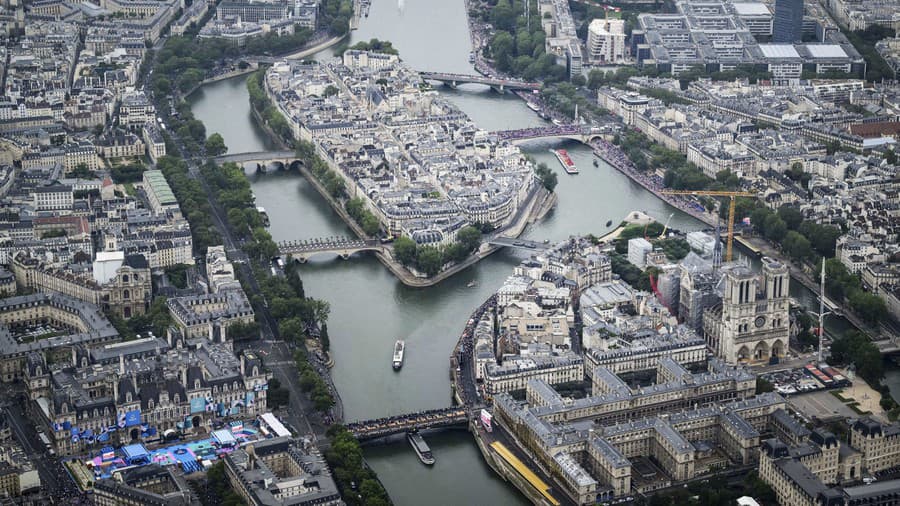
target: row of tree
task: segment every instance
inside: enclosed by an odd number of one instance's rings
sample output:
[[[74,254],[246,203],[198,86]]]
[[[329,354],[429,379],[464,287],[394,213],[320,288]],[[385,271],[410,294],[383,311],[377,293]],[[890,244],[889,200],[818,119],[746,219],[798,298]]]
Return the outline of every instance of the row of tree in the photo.
[[[344,205],[346,211],[360,226],[367,236],[373,237],[378,234],[380,230],[380,223],[377,217],[367,208],[363,199],[358,197],[347,200]]]
[[[221,239],[211,219],[212,212],[210,204],[199,182],[189,177],[186,163],[182,160],[173,156],[165,156],[158,160],[157,167],[161,170],[178,201],[182,213],[191,225],[191,229],[194,247],[199,251],[205,251],[208,246],[221,244]]]
[[[846,302],[854,312],[864,320],[873,325],[887,317],[888,313],[885,301],[880,297],[863,289],[859,275],[850,273],[841,261],[836,258],[831,258],[825,261],[826,279],[826,293],[835,300]]]
[[[546,35],[541,26],[541,21],[537,14],[540,12],[537,0],[530,0],[529,10],[533,15],[525,16],[525,0],[499,0],[490,8],[470,14],[492,24],[495,32],[490,42],[485,48],[485,56],[493,59],[495,67],[500,71],[523,77],[528,80],[560,81],[567,78],[567,70],[556,63],[556,57],[545,52]]]
[[[326,460],[333,472],[334,479],[340,490],[344,501],[350,506],[387,506],[391,504],[389,497],[374,473],[365,463],[361,446],[354,436],[344,427],[340,425],[332,425],[327,433],[331,440],[331,446],[325,454]]]
[[[327,29],[330,34],[336,36],[342,36],[348,34],[350,27],[350,21],[353,16],[353,0],[324,0],[320,5],[320,25]]]
[[[829,362],[838,365],[848,366],[852,364],[855,365],[856,373],[868,383],[874,387],[880,384],[884,374],[882,357],[878,348],[866,335],[857,331],[850,331],[832,340]]]
[[[247,81],[247,87],[250,99],[251,105],[270,129],[283,140],[289,143],[293,142],[293,130],[288,122],[279,111],[271,102],[265,92],[264,85],[265,74],[266,70],[263,68],[254,73]]]
[[[221,38],[198,38],[183,36],[174,36],[169,38],[157,57],[151,85],[155,93],[160,96],[168,96],[175,90],[185,93],[193,89],[216,69],[229,70],[233,62],[247,55],[260,55],[275,56],[295,51],[304,47],[314,34],[309,29],[297,27],[292,35],[277,35],[273,33],[249,39],[245,45],[239,46]]]
[[[824,225],[805,220],[800,210],[796,207],[788,205],[782,205],[776,212],[762,205],[754,209],[750,214],[751,223],[756,231],[774,243],[780,244],[783,251],[793,259],[800,262],[807,261],[816,265],[819,257],[834,257],[837,238],[843,233],[841,229],[830,225]]]

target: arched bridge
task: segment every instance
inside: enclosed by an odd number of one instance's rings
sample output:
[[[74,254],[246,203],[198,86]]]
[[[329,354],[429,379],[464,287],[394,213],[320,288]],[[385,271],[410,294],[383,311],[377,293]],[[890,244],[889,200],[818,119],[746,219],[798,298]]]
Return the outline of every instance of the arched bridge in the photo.
[[[344,259],[355,253],[363,251],[383,251],[384,247],[376,240],[366,240],[343,237],[330,237],[328,238],[317,238],[305,240],[289,241],[282,242],[278,244],[279,251],[282,256],[290,255],[295,260],[304,263],[313,256],[321,254],[331,254],[339,256]]]
[[[574,140],[585,144],[589,144],[595,140],[603,136],[596,127],[585,126],[573,124],[564,124],[551,126],[497,131],[495,133],[500,140],[505,140],[515,143],[539,139],[555,139],[562,138]]]
[[[375,439],[408,432],[414,430],[422,430],[464,425],[468,422],[469,412],[463,407],[449,407],[451,408],[438,409],[371,420],[355,422],[347,425],[347,429],[360,441]]]
[[[457,85],[471,83],[486,85],[502,93],[508,90],[541,90],[541,84],[536,82],[530,82],[521,80],[496,78],[474,75],[436,72],[420,72],[420,76],[425,80],[441,82],[451,87],[455,88]]]
[[[543,243],[522,239],[510,238],[502,236],[496,236],[487,240],[488,244],[507,247],[527,249],[534,251],[540,251],[548,249],[552,246],[548,243]]]
[[[250,152],[222,155],[214,158],[215,162],[219,164],[230,162],[242,165],[249,164],[256,164],[260,170],[265,171],[268,164],[280,164],[284,169],[288,169],[296,162],[301,162],[294,151],[262,151],[260,152]]]

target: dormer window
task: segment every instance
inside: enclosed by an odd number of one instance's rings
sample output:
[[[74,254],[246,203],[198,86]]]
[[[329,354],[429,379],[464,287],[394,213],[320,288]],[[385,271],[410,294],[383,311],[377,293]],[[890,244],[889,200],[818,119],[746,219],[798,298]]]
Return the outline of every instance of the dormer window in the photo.
[[[201,384],[199,379],[195,379],[194,386],[195,389],[200,389]]]
[[[130,392],[126,393],[126,402],[128,402],[128,403],[132,402],[132,394],[133,393]]]

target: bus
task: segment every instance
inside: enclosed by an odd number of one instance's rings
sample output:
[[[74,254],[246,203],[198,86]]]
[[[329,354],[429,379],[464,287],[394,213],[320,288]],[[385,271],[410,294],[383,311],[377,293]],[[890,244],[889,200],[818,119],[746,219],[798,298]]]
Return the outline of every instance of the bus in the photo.
[[[43,431],[38,432],[38,436],[41,441],[44,445],[46,450],[51,454],[49,455],[56,455],[52,444],[48,437]]]

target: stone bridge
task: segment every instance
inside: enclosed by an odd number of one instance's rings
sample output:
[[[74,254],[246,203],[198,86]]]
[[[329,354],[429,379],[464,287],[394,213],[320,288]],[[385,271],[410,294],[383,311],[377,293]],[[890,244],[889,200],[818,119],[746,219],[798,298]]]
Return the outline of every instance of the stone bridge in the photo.
[[[236,163],[240,165],[255,164],[259,171],[266,172],[268,167],[272,165],[281,170],[286,170],[296,168],[296,164],[302,163],[294,151],[263,151],[259,152],[248,152],[222,155],[214,158],[215,162],[219,164],[229,162]]]
[[[589,145],[594,141],[603,137],[600,131],[595,127],[570,124],[541,127],[496,131],[495,133],[500,140],[505,140],[516,143],[539,139],[571,139]]]
[[[384,247],[376,240],[366,240],[343,237],[329,237],[292,241],[285,241],[278,244],[279,251],[282,256],[289,256],[300,263],[304,263],[314,256],[324,254],[336,255],[347,260],[352,254],[365,251],[384,251]]]
[[[522,239],[510,238],[502,236],[495,236],[485,241],[489,244],[497,246],[500,246],[525,249],[535,251],[542,251],[550,248],[551,244],[547,243],[543,243]]]
[[[432,81],[437,81],[454,88],[461,84],[466,84],[470,83],[486,85],[503,94],[506,90],[541,90],[541,84],[536,82],[530,82],[522,80],[512,79],[495,78],[478,75],[473,75],[437,72],[420,72],[420,76],[425,80]]]
[[[393,416],[379,419],[354,422],[347,425],[347,429],[360,441],[376,439],[404,433],[414,430],[421,430],[443,428],[455,426],[463,426],[469,422],[469,411],[463,407],[450,407],[446,408]]]

